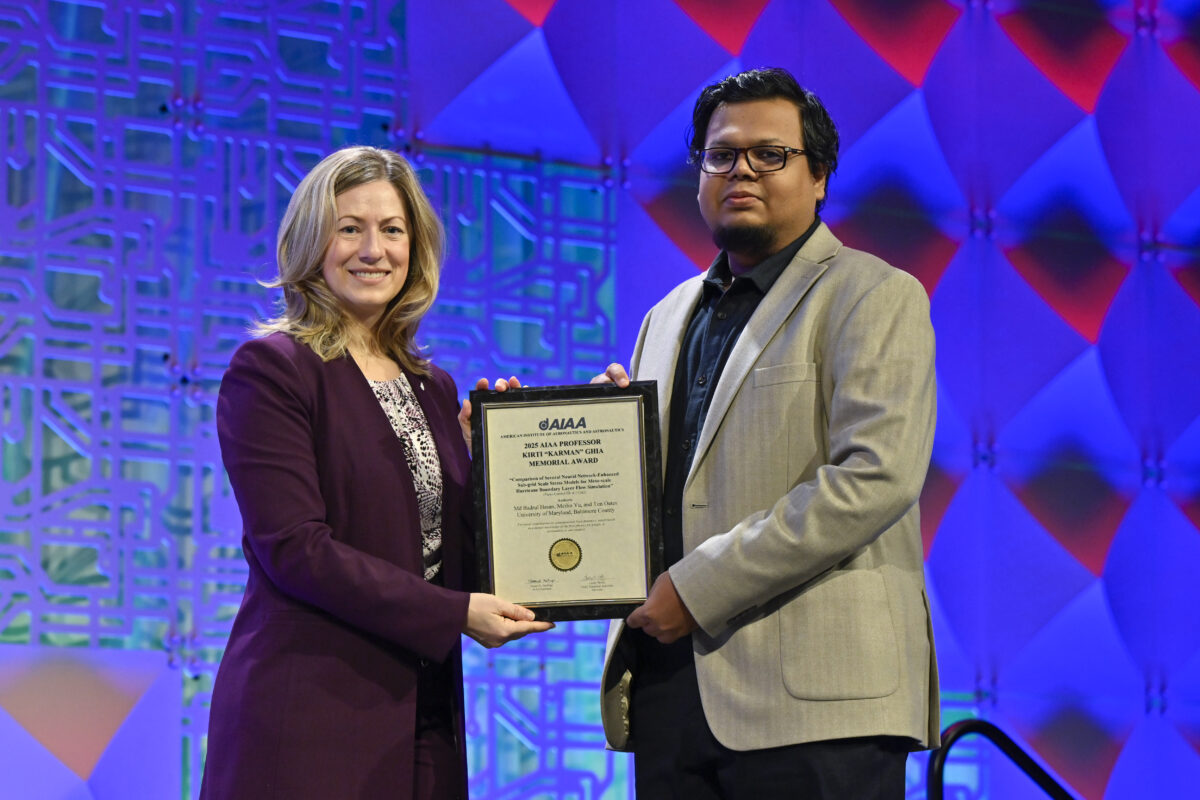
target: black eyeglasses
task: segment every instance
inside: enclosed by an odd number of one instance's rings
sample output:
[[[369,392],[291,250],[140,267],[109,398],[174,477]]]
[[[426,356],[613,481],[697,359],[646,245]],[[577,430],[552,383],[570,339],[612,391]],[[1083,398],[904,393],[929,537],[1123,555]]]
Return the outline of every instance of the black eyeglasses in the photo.
[[[782,146],[765,145],[742,148],[718,147],[699,150],[698,158],[701,171],[712,174],[723,174],[733,171],[740,154],[744,153],[751,170],[761,173],[781,170],[786,166],[788,155],[804,155],[806,150]]]

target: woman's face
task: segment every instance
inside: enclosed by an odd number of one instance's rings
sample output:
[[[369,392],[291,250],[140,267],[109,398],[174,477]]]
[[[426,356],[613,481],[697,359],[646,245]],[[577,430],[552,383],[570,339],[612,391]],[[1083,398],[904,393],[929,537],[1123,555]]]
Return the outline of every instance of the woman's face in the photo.
[[[335,198],[337,218],[333,237],[326,250],[321,271],[328,287],[340,301],[350,317],[369,329],[382,315],[390,302],[401,292],[408,274],[409,248],[408,222],[402,200],[390,182],[379,180],[349,189]]]

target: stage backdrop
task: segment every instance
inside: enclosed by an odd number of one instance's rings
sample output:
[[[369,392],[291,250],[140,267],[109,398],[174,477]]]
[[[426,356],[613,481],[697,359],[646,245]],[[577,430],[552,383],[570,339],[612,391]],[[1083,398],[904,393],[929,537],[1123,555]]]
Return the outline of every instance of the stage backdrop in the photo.
[[[272,274],[274,232],[291,189],[324,153],[353,142],[396,148],[415,160],[451,239],[440,300],[421,337],[464,390],[478,377],[516,374],[538,385],[580,381],[629,353],[641,315],[668,287],[706,266],[713,253],[695,209],[695,174],[685,165],[684,127],[700,87],[746,66],[785,65],[824,98],[842,130],[842,170],[832,179],[825,217],[840,237],[916,274],[930,294],[938,339],[939,417],[935,456],[921,505],[947,720],[981,716],[1006,728],[1084,798],[1114,800],[1183,796],[1200,784],[1200,31],[1198,0],[1075,1],[809,0],[522,0],[287,2],[41,0],[0,4],[0,796],[30,798],[189,798],[199,790],[211,685],[245,579],[238,513],[221,467],[212,416],[222,369],[252,320],[271,314],[273,297],[255,282]],[[630,762],[603,750],[596,703],[604,624],[572,624],[496,652],[465,646],[474,798],[627,798]],[[969,740],[951,761],[955,798],[1038,797],[998,754]],[[909,797],[923,797],[922,758],[910,760]],[[146,748],[148,729],[173,746]]]

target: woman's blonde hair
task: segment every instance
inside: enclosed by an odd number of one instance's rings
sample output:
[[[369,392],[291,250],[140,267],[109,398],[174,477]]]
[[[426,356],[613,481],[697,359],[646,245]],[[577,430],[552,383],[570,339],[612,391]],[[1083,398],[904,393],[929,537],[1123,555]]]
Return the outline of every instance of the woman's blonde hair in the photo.
[[[348,147],[330,154],[307,174],[293,193],[279,230],[277,246],[278,278],[264,284],[284,290],[280,315],[254,326],[253,334],[261,336],[281,330],[304,342],[326,361],[346,355],[351,338],[349,321],[338,298],[330,290],[323,277],[323,259],[334,234],[337,219],[336,196],[356,187],[382,179],[393,186],[405,206],[409,239],[409,267],[404,286],[371,331],[381,351],[397,359],[405,369],[428,375],[428,361],[421,357],[415,338],[419,323],[436,298],[443,253],[443,229],[410,164],[396,152],[372,147]]]

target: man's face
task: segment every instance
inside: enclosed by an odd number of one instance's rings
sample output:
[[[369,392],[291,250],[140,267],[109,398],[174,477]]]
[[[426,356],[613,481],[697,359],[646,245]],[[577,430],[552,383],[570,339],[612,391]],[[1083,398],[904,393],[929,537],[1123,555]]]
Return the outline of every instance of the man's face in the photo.
[[[757,173],[750,169],[744,154],[740,154],[734,169],[726,174],[701,173],[698,196],[700,210],[718,245],[729,251],[732,266],[748,267],[777,252],[804,233],[814,220],[817,202],[825,197],[826,179],[812,176],[806,156],[789,154],[785,168],[778,171]],[[759,145],[780,145],[803,150],[804,142],[799,108],[784,97],[719,105],[714,112],[707,128],[705,147],[747,147]]]

